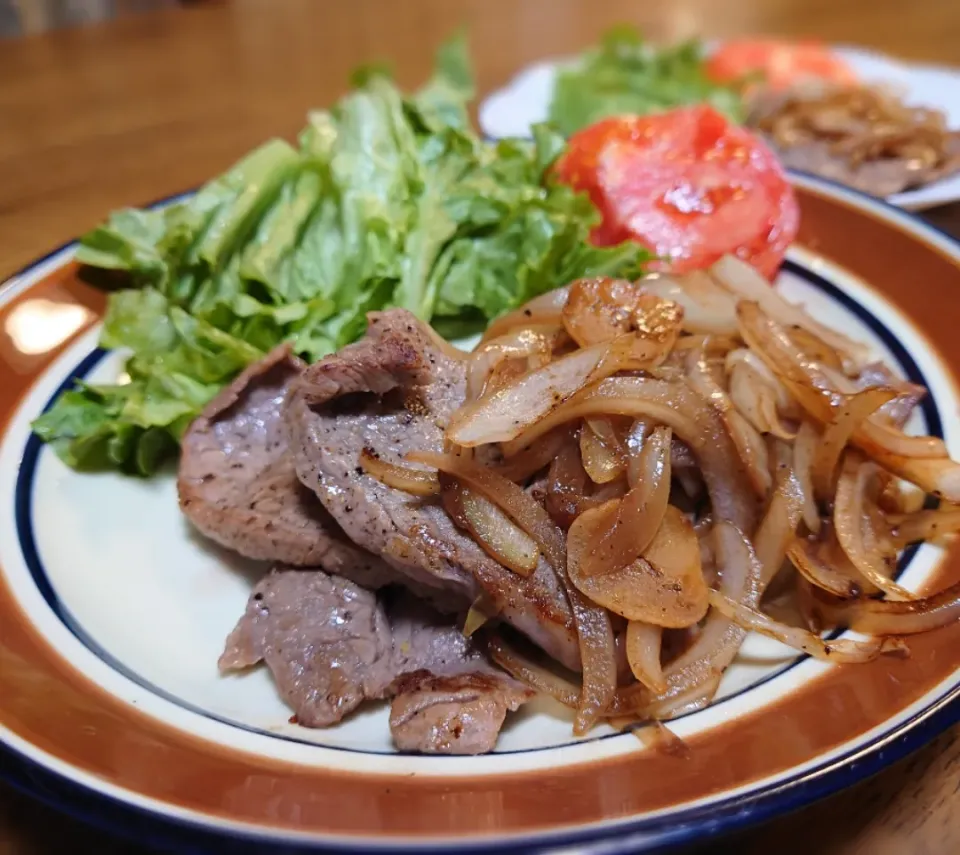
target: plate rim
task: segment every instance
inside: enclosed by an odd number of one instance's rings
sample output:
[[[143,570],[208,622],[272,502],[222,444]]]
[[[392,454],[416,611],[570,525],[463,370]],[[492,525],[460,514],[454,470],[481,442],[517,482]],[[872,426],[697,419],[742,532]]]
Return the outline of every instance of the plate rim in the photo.
[[[531,847],[593,844],[583,851],[598,852],[651,851],[696,840],[706,828],[717,833],[738,829],[794,810],[860,781],[917,749],[960,720],[960,681],[937,699],[917,711],[896,728],[876,736],[870,743],[817,767],[797,774],[793,779],[729,798],[724,802],[698,806],[667,814],[688,820],[680,831],[663,833],[660,829],[643,830],[632,827],[652,822],[642,817],[626,818],[607,826],[596,825],[514,834],[505,839],[472,838],[457,843],[458,850],[507,852],[518,846],[529,852]],[[282,831],[265,828],[263,833],[249,833],[245,827],[234,830],[211,826],[202,821],[155,812],[85,784],[44,766],[7,743],[0,732],[0,776],[18,789],[49,803],[42,787],[31,788],[18,783],[8,769],[10,756],[27,766],[26,780],[38,777],[38,771],[105,803],[109,811],[133,811],[158,824],[255,845],[270,840],[280,852],[291,846],[309,851],[394,852],[444,849],[449,843],[414,837],[409,844],[395,837],[384,843],[359,839],[352,842],[311,839],[303,842],[281,838]],[[929,235],[948,245],[948,252],[960,257],[960,240],[904,209],[832,181],[794,172],[798,184],[830,190],[826,194],[835,205],[844,203],[836,196],[847,196],[861,216],[866,208],[883,209],[899,226],[916,235]],[[8,290],[45,263],[74,246],[77,241],[69,241],[28,264],[0,284],[0,295],[7,296]],[[61,800],[51,806],[120,835],[125,832],[114,823],[100,821],[97,813],[71,811],[70,804]],[[192,193],[187,191],[160,198],[144,207],[160,207]],[[956,677],[957,671],[937,686],[942,687]]]

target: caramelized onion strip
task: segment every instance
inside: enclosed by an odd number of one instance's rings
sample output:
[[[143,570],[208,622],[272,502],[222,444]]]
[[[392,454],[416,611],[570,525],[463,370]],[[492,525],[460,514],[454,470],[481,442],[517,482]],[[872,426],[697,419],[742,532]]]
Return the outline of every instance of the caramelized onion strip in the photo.
[[[743,629],[760,633],[821,660],[841,664],[868,663],[882,654],[893,653],[903,654],[907,649],[901,640],[890,638],[878,638],[862,641],[843,639],[832,641],[825,641],[811,632],[776,621],[759,611],[734,601],[717,591],[711,590],[709,595],[711,605]]]
[[[457,524],[470,533],[474,540],[497,562],[522,576],[527,576],[535,570],[540,556],[537,544],[494,503],[459,483],[455,482],[444,490],[444,506]]]
[[[686,372],[691,385],[720,415],[735,446],[750,482],[759,498],[766,498],[772,488],[769,460],[766,446],[761,436],[745,417],[738,412],[727,395],[711,374],[703,348],[689,352],[686,361]]]
[[[359,458],[360,466],[364,472],[389,487],[414,495],[422,497],[438,495],[442,489],[436,473],[384,461],[371,449],[363,448]]]
[[[624,450],[610,428],[609,421],[601,416],[585,420],[580,435],[580,448],[583,465],[591,480],[598,484],[605,484],[621,477],[626,470]]]
[[[737,412],[751,424],[760,433],[773,435],[784,440],[791,440],[795,438],[795,432],[783,422],[778,411],[777,392],[753,366],[740,362],[735,364],[729,374],[730,399]]]
[[[780,324],[799,327],[824,343],[834,351],[845,355],[847,359],[859,364],[865,360],[869,351],[867,347],[816,321],[802,308],[786,301],[754,267],[732,255],[727,255],[718,260],[710,269],[711,274],[725,287],[738,296],[741,300],[755,302],[764,313]]]
[[[467,447],[512,440],[529,424],[541,421],[565,401],[587,385],[617,372],[630,364],[631,336],[624,336],[617,339],[581,349],[553,361],[539,369],[530,372],[481,399],[458,410],[446,432],[446,438],[456,445]]]
[[[823,560],[812,543],[801,539],[796,539],[787,550],[788,557],[793,565],[802,576],[815,587],[844,598],[861,596],[863,590],[860,580],[847,573],[842,572],[838,567]]]
[[[585,512],[573,523],[568,536],[568,558],[571,581],[590,600],[629,620],[638,620],[669,628],[684,628],[696,624],[707,611],[707,588],[701,568],[699,541],[688,520],[676,507],[668,506],[663,522],[644,557],[636,560],[619,570],[589,576],[582,572],[582,563],[591,553],[591,545],[597,531],[609,526],[616,512],[616,502],[609,502],[599,508]]]
[[[481,340],[482,344],[499,337],[519,327],[529,327],[544,324],[562,324],[561,312],[568,299],[569,285],[551,291],[534,298],[519,308],[494,320],[486,330]]]
[[[954,508],[940,510],[921,510],[914,513],[900,516],[893,521],[892,536],[901,547],[914,542],[935,540],[943,536],[960,532],[960,509]]]
[[[751,486],[737,461],[739,457],[728,433],[716,413],[686,384],[647,378],[627,377],[613,377],[593,385],[556,408],[546,417],[529,425],[516,441],[524,446],[560,425],[593,415],[622,415],[636,418],[647,417],[671,428],[692,449],[700,464],[715,513],[734,524],[740,530],[752,533],[756,520],[757,509]],[[504,448],[509,457],[510,448]]]
[[[643,279],[640,284],[645,293],[672,301],[683,308],[683,330],[695,334],[717,334],[731,336],[737,333],[736,308],[736,299],[730,292],[723,288],[705,271],[693,271],[683,276],[655,275]]]
[[[820,437],[819,433],[810,421],[802,421],[793,446],[794,462],[794,472],[800,489],[803,495],[803,505],[802,514],[803,520],[810,532],[815,534],[819,532],[821,527],[821,521],[813,489],[813,462],[816,456]]]
[[[821,424],[832,422],[834,410],[842,404],[843,397],[820,367],[800,355],[782,328],[763,314],[755,303],[741,302],[737,308],[742,336],[749,345],[771,368],[805,410]],[[853,433],[852,442],[889,472],[921,487],[926,491],[953,501],[960,501],[960,465],[946,457],[931,457],[939,441],[934,438],[907,437],[893,428],[868,421]],[[903,452],[905,447],[922,453],[918,456],[906,456]]]
[[[795,539],[797,527],[802,517],[804,501],[803,491],[794,472],[790,469],[783,475],[771,499],[766,512],[758,528],[754,541],[756,555],[762,567],[761,588],[765,590],[783,564],[790,544]]]
[[[856,569],[870,584],[883,591],[889,598],[901,600],[913,599],[913,595],[890,579],[883,557],[875,547],[867,544],[864,534],[864,527],[869,524],[866,507],[866,495],[870,479],[876,468],[856,452],[850,452],[845,456],[836,494],[833,520],[837,538],[844,552]]]
[[[637,680],[655,693],[664,693],[668,687],[661,665],[662,627],[639,621],[629,621],[626,632],[626,656],[632,672]]]
[[[505,361],[537,357],[548,360],[562,333],[562,328],[558,326],[536,326],[527,328],[517,329],[501,337],[482,344],[470,354],[468,359],[466,396],[468,401],[476,401],[483,394],[493,371]]]
[[[645,708],[653,718],[666,718],[704,706],[712,699],[722,674],[733,661],[745,637],[746,632],[717,610],[711,610],[698,637],[688,649],[664,668],[667,690],[651,698]],[[749,542],[736,527],[720,519],[713,528],[714,546],[721,572],[720,590],[732,600],[754,608],[759,604],[761,567]]]
[[[827,624],[833,626],[845,626],[862,633],[877,635],[905,635],[927,632],[949,624],[960,619],[960,581],[933,595],[908,601],[881,601],[870,599],[843,600],[816,593],[814,597],[814,609]]]
[[[523,482],[552,463],[564,447],[570,444],[571,438],[568,430],[561,428],[541,437],[506,460],[492,467],[495,472],[513,482]]]
[[[591,538],[580,566],[584,576],[594,576],[619,571],[638,558],[652,542],[663,520],[669,497],[671,476],[670,459],[671,435],[669,428],[657,428],[645,445],[642,454],[641,470],[643,474],[636,487],[631,488],[619,503],[610,527],[602,528]]]
[[[833,419],[825,428],[813,462],[812,475],[815,496],[819,501],[826,502],[831,500],[834,493],[836,470],[842,453],[855,431],[865,422],[868,417],[886,403],[896,397],[896,393],[892,390],[879,387],[873,387],[862,391],[847,399],[834,413]]]

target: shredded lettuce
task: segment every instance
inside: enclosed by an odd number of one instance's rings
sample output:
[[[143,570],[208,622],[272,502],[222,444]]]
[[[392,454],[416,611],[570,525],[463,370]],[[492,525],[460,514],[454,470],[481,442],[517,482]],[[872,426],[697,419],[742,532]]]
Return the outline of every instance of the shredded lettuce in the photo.
[[[743,106],[739,85],[722,85],[710,81],[705,74],[702,47],[698,41],[684,42],[674,46],[659,48],[645,41],[637,29],[623,25],[609,30],[596,48],[584,54],[574,66],[559,72],[549,110],[549,119],[566,137],[603,118],[623,114],[645,114],[665,111],[680,106],[707,102],[739,124],[743,119]]]
[[[637,244],[597,249],[586,240],[598,215],[587,197],[550,181],[549,168],[563,148],[563,137],[546,126],[536,128],[534,141],[484,142],[470,127],[467,108],[474,89],[464,40],[459,37],[441,48],[434,77],[418,92],[405,97],[380,67],[368,67],[354,75],[355,88],[330,110],[312,112],[295,146],[279,139],[267,142],[189,198],[163,209],[119,211],[83,238],[76,256],[81,263],[127,273],[130,287],[110,294],[100,345],[129,352],[123,383],[107,385],[76,384],[34,423],[34,429],[68,465],[81,469],[110,467],[144,476],[153,472],[205,404],[244,367],[287,339],[305,359],[315,360],[364,334],[367,311],[403,306],[450,336],[468,334],[535,295],[582,275],[638,276],[648,256]]]

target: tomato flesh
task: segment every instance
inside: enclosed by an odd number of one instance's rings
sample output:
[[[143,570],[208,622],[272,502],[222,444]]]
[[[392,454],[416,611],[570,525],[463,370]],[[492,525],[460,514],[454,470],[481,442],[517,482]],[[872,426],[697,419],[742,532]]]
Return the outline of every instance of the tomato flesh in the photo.
[[[590,236],[597,245],[612,245],[635,239],[662,258],[654,268],[680,273],[707,266],[726,253],[735,253],[771,278],[776,272],[788,245],[796,235],[799,213],[794,193],[773,153],[749,131],[729,124],[721,114],[704,105],[643,117],[618,117],[604,120],[573,136],[555,170],[560,180],[588,193],[604,218]]]
[[[785,89],[807,80],[814,79],[841,85],[853,85],[857,83],[857,75],[845,61],[825,47],[815,42],[792,43],[773,40],[747,40],[726,42],[707,60],[706,73],[713,81],[725,83],[738,80],[752,73],[761,73],[764,77],[764,85],[775,90]]]

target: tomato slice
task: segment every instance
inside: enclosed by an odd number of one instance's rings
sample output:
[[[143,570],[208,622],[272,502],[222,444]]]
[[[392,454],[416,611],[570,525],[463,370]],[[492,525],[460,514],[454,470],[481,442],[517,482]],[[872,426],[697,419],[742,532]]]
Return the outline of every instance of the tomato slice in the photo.
[[[796,198],[780,164],[767,146],[749,131],[733,125],[711,107],[701,105],[643,117],[625,116],[603,120],[574,135],[555,169],[559,180],[588,193],[604,218],[590,238],[597,245],[612,245],[631,239],[640,242],[662,258],[654,268],[678,273],[708,266],[725,254],[734,253],[772,279],[798,229],[799,211]]]
[[[759,72],[764,75],[766,87],[779,90],[790,87],[805,80],[814,79],[842,85],[853,85],[857,83],[857,76],[851,67],[841,58],[819,43],[807,41],[795,43],[772,40],[742,40],[724,43],[706,62],[706,72],[709,78],[717,82],[729,82],[741,79],[749,74]]]

